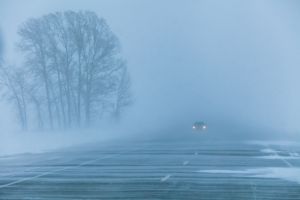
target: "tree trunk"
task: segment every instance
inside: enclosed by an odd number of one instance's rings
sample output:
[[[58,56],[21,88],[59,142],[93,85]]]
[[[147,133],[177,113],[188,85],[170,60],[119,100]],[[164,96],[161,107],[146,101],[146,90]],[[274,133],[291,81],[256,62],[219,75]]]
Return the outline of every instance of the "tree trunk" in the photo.
[[[79,128],[81,124],[81,99],[82,83],[82,79],[81,75],[82,77],[81,66],[81,55],[79,52],[78,59],[78,63],[79,61],[78,68],[78,80],[77,97],[77,121]]]

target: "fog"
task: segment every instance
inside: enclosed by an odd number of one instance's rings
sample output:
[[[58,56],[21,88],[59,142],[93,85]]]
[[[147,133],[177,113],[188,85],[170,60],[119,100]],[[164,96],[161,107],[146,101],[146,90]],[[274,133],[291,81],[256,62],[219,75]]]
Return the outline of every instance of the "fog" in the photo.
[[[88,10],[96,12],[98,16],[103,17],[119,39],[122,47],[121,53],[126,60],[132,81],[132,91],[134,98],[134,102],[124,113],[120,124],[110,124],[118,132],[131,132],[152,134],[162,132],[183,132],[190,129],[194,121],[201,120],[206,122],[211,130],[219,129],[215,134],[221,137],[227,137],[228,132],[234,132],[241,137],[261,138],[261,134],[268,138],[273,139],[275,134],[287,139],[299,135],[300,103],[299,79],[300,69],[300,26],[298,22],[300,18],[299,8],[300,4],[296,1],[237,1],[201,1],[195,0],[183,1],[121,0],[107,1],[87,0],[83,1],[59,0],[44,1],[30,0],[25,3],[15,0],[0,0],[0,26],[2,30],[5,45],[4,52],[5,61],[12,63],[21,62],[20,53],[15,49],[15,44],[19,39],[17,32],[20,25],[29,18],[40,17],[51,12],[71,10]],[[10,106],[3,100],[1,104],[0,129],[9,131],[17,129],[16,120]]]

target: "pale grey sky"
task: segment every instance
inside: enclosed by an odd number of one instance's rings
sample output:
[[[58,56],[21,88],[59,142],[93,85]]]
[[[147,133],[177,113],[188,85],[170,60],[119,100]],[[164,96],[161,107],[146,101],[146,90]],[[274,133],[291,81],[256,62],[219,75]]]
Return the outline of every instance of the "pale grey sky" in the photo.
[[[18,62],[19,57],[14,48],[14,43],[18,40],[17,33],[18,26],[27,19],[31,17],[39,17],[50,12],[69,10],[90,10],[105,18],[112,29],[121,41],[123,54],[127,60],[133,81],[133,89],[135,96],[135,104],[128,112],[127,119],[128,123],[144,124],[146,119],[150,124],[158,124],[164,122],[170,124],[179,120],[207,119],[211,121],[215,119],[255,124],[259,126],[276,129],[282,131],[295,132],[299,131],[298,122],[300,118],[300,78],[300,36],[299,11],[300,5],[297,1],[263,0],[246,1],[232,0],[225,1],[177,0],[76,0],[0,0],[0,26],[4,33],[4,38],[6,46],[6,58],[8,62]],[[7,117],[3,117],[7,111],[6,106],[2,105],[1,110],[6,110],[0,119],[0,126],[6,124]]]

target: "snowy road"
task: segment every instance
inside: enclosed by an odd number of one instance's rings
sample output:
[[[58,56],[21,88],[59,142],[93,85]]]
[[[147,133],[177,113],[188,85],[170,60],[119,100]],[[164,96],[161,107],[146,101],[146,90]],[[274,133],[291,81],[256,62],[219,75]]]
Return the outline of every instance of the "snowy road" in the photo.
[[[29,154],[0,158],[0,199],[6,200],[15,199],[119,199],[227,199],[233,200],[262,199],[279,200],[300,199],[300,148],[295,147],[291,148],[275,145],[265,145],[241,143],[207,142],[193,140],[176,142],[172,141],[130,142],[125,143],[100,145],[90,145],[84,148],[68,149],[50,153],[38,154]]]

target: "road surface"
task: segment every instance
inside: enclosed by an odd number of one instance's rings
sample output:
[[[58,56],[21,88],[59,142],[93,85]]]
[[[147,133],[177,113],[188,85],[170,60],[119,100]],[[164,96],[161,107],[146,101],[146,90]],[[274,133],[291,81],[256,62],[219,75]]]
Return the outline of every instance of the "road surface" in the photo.
[[[299,148],[274,145],[253,144],[245,142],[226,142],[204,141],[200,139],[173,141],[164,140],[142,141],[127,141],[108,144],[95,144],[84,147],[66,149],[54,152],[37,154],[27,154],[5,157],[0,157],[0,199],[6,200],[35,199],[70,199],[74,200],[81,199],[170,199],[174,200],[193,199],[200,199],[245,200],[249,199],[258,200],[266,199],[273,200],[300,200],[300,175],[299,171],[300,163]]]

